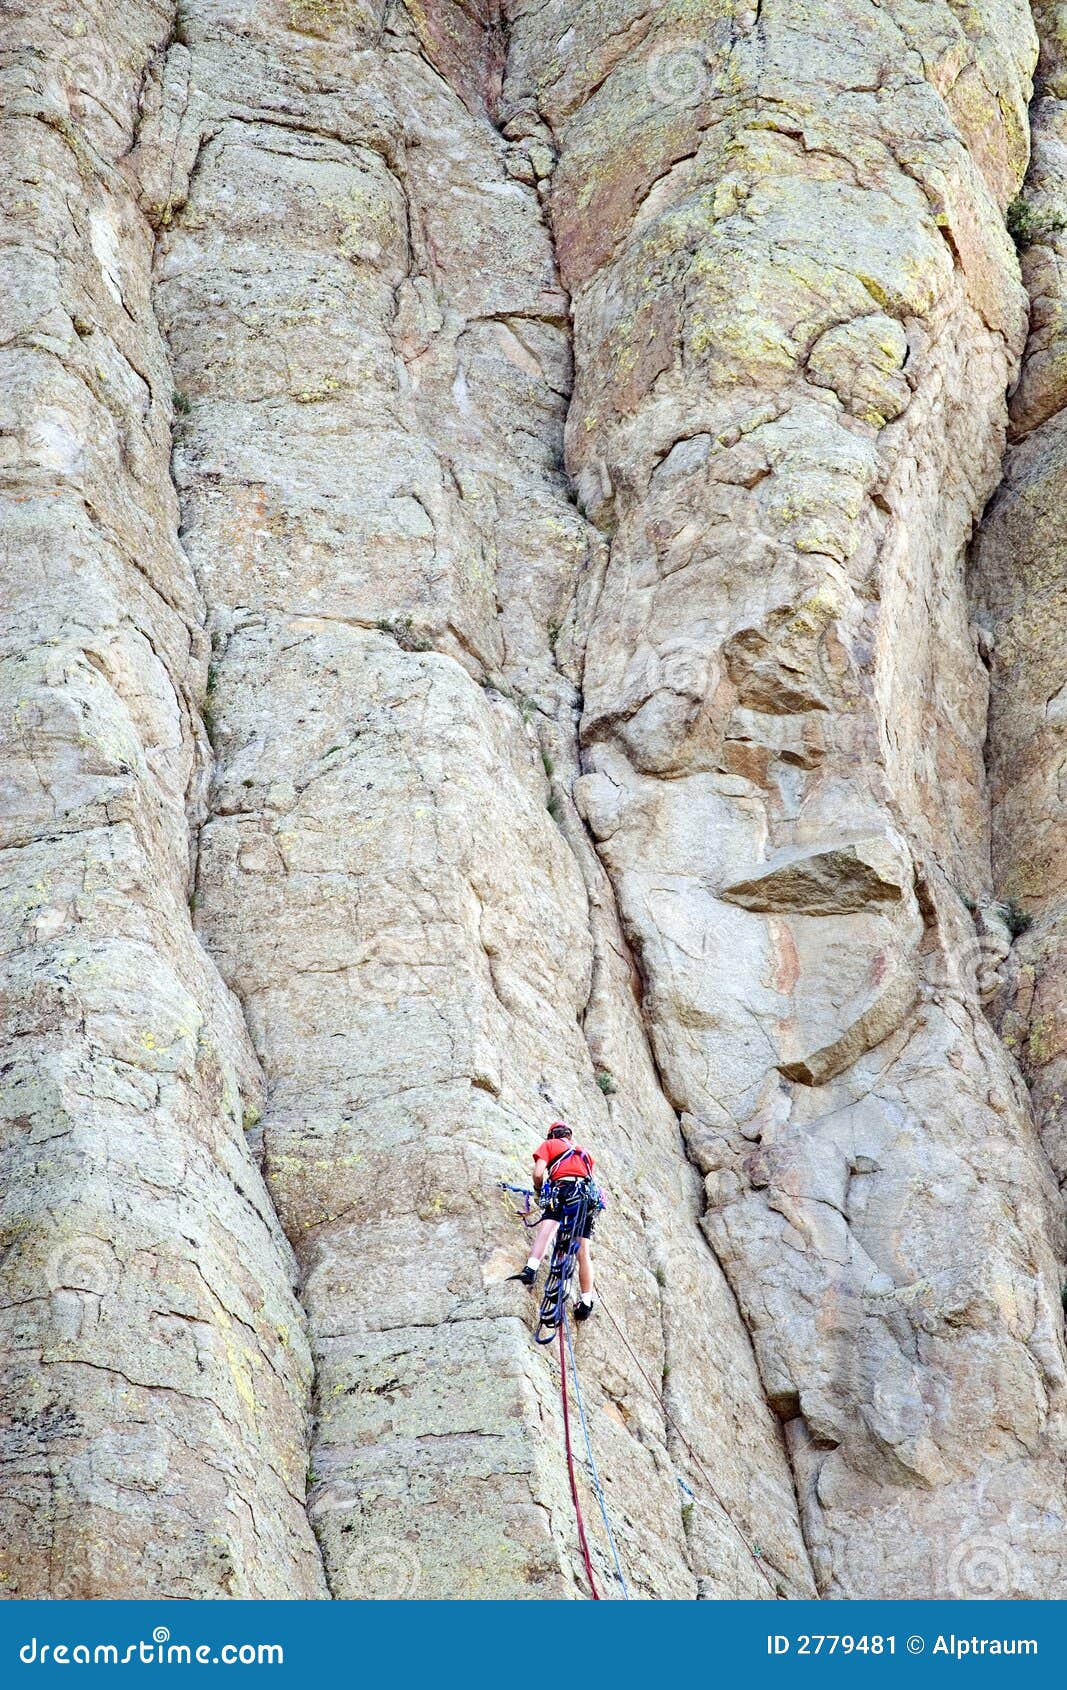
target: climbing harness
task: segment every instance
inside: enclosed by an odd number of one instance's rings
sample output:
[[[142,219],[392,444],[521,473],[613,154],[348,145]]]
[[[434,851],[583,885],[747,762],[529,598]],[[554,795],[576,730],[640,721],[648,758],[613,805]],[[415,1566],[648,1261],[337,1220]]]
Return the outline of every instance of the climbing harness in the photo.
[[[544,1206],[545,1217],[557,1220],[558,1228],[554,1241],[534,1341],[543,1346],[551,1343],[564,1322],[567,1299],[587,1220],[595,1198],[588,1180],[566,1180],[551,1188]]]
[[[629,1592],[623,1572],[592,1447],[582,1400],[569,1323],[565,1316],[562,1330],[566,1341],[577,1406],[586,1449],[587,1464],[590,1478],[599,1506],[619,1583],[625,1600],[629,1600]]]

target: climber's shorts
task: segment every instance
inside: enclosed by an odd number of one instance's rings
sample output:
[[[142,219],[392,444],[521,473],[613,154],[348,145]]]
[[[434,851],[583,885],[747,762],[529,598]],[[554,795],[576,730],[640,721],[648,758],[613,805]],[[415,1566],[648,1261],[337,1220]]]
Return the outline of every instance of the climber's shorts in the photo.
[[[548,1183],[542,1208],[542,1219],[561,1221],[564,1208],[583,1190],[589,1194],[589,1201],[584,1222],[581,1229],[581,1237],[589,1240],[592,1236],[596,1217],[599,1211],[599,1198],[592,1180],[566,1179]]]

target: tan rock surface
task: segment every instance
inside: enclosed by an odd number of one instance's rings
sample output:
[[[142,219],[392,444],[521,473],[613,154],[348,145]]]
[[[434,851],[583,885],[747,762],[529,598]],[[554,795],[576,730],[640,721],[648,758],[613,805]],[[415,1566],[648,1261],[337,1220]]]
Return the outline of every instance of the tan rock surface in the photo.
[[[269,7],[253,8],[255,55],[205,8],[186,8],[190,100],[207,138],[183,203],[159,234],[156,303],[188,411],[174,452],[185,545],[212,610],[215,650],[207,700],[218,765],[198,862],[197,928],[242,1001],[268,1083],[262,1129],[270,1191],[299,1258],[317,1365],[310,1507],[335,1595],[368,1595],[366,1565],[382,1544],[398,1544],[406,1594],[558,1596],[577,1589],[554,1368],[530,1343],[528,1295],[502,1280],[521,1261],[522,1239],[493,1182],[524,1173],[549,1111],[570,1112],[596,1144],[619,1206],[605,1240],[605,1269],[647,1373],[660,1379],[670,1351],[673,1414],[718,1475],[726,1506],[773,1566],[769,1583],[716,1503],[697,1529],[679,1489],[660,1404],[606,1332],[582,1340],[601,1463],[637,1594],[762,1593],[811,1587],[781,1435],[764,1402],[747,1335],[697,1226],[696,1184],[650,1065],[621,943],[595,862],[568,806],[575,747],[575,587],[600,548],[569,500],[559,464],[570,371],[566,307],[537,194],[509,173],[509,148],[419,58],[399,22],[385,52],[362,51],[342,103],[316,38],[292,33]],[[707,1353],[716,1357],[715,1414],[706,1415]],[[619,1088],[609,1105],[596,1069]]]
[[[1059,1004],[1055,967],[1024,976],[1002,904],[1015,852],[1053,862],[1059,809],[1030,666],[998,670],[996,624],[1056,597],[1055,557],[1039,572],[1056,483],[1055,418],[1019,448],[976,558],[977,628],[964,586],[964,548],[1000,472],[1008,388],[1027,334],[1026,298],[1003,215],[1026,169],[1034,30],[1021,4],[692,8],[549,0],[492,22],[447,1],[381,11],[362,0],[100,0],[85,19],[7,8],[12,59],[4,480],[9,578],[4,767],[9,983],[5,1486],[12,1594],[582,1596],[553,1358],[530,1342],[534,1303],[512,1282],[524,1241],[499,1192],[558,1113],[591,1145],[610,1194],[595,1248],[607,1307],[578,1336],[578,1367],[624,1566],[636,1596],[1053,1595],[1063,1579],[1064,1379],[1061,1206],[1018,1066],[981,1007],[1034,1018],[1019,979]],[[1036,302],[1016,427],[1057,410],[1057,243],[1048,238],[1024,271]],[[1032,171],[1054,174],[1058,93],[1049,84]],[[1002,563],[1007,532],[1034,557],[1009,592]],[[988,663],[993,663],[992,820],[984,766]],[[1042,1072],[1031,1061],[1048,1155],[1059,1162]],[[618,1594],[596,1519],[593,1554],[606,1595]]]
[[[992,810],[992,857],[996,894],[1016,939],[1007,956],[998,961],[991,1011],[1030,1084],[1039,1131],[1061,1188],[1067,1175],[1067,870],[1065,866],[1064,774],[1067,757],[1067,596],[1062,511],[1067,472],[1065,325],[1067,196],[1063,176],[1067,65],[1061,19],[1054,7],[1034,8],[1042,40],[1033,111],[1033,154],[1023,193],[1013,207],[1023,271],[1032,299],[1030,331],[1020,377],[1011,400],[1013,445],[1005,460],[1003,481],[988,508],[973,555],[973,585],[987,643],[991,685],[988,753]]]
[[[237,1007],[191,932],[189,841],[202,807],[210,754],[195,706],[207,671],[202,602],[176,536],[177,504],[168,472],[172,383],[151,304],[152,237],[115,162],[131,140],[138,78],[167,31],[158,7],[98,8],[91,24],[71,9],[5,9],[4,245],[3,668],[4,1101],[3,1538],[0,1585],[7,1596],[320,1595],[325,1585],[304,1505],[309,1357],[289,1249],[243,1138],[242,1116],[260,1097],[261,1080]]]
[[[1034,47],[1026,19],[859,6],[816,16],[769,5],[703,29],[666,7],[614,59],[590,58],[585,79],[550,54],[557,12],[539,8],[519,21],[506,100],[536,102],[560,149],[551,202],[564,280],[572,288],[577,379],[567,449],[585,509],[611,539],[610,561],[590,630],[585,676],[583,810],[598,841],[640,969],[656,1061],[707,1182],[706,1228],[739,1296],[770,1399],[785,1420],[818,1587],[829,1595],[955,1593],[994,1496],[1001,1594],[1035,1595],[1050,1586],[1060,1554],[1045,1522],[1062,1519],[1063,1372],[1058,1211],[1018,1077],[979,1015],[973,976],[965,995],[950,989],[951,960],[971,926],[960,898],[989,900],[982,759],[985,681],[963,587],[962,547],[998,472],[1004,392],[1025,334],[1025,309],[1001,215],[1026,161],[1025,106]],[[901,836],[911,865],[894,904],[869,891],[861,909],[843,839]]]

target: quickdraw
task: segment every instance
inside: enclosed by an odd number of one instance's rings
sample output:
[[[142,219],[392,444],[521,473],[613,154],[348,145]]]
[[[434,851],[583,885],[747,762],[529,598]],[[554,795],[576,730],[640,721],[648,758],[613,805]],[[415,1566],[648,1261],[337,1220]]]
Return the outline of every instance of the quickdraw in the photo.
[[[521,1220],[527,1230],[534,1230],[540,1224],[541,1216],[539,1212],[531,1217],[531,1205],[537,1206],[536,1194],[529,1188],[499,1180],[498,1185],[504,1192],[522,1197],[525,1201],[521,1210],[512,1203],[511,1211],[514,1217]]]

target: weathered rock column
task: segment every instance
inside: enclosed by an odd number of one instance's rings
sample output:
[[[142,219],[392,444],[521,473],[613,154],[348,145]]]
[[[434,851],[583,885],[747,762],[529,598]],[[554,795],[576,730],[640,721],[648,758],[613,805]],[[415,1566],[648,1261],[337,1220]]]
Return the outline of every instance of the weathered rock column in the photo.
[[[189,825],[199,811],[209,754],[196,708],[207,672],[201,601],[176,536],[177,506],[169,476],[172,383],[150,304],[153,239],[119,163],[132,141],[139,79],[169,32],[168,8],[132,0],[106,7],[7,5],[0,30],[5,66],[3,424],[2,872],[4,921],[2,1212],[2,1590],[6,1596],[313,1596],[323,1591],[320,1561],[303,1506],[309,1361],[288,1249],[244,1141],[242,1119],[261,1084],[239,1013],[191,931]]]
[[[532,8],[514,19],[504,120],[544,124],[558,155],[551,202],[562,276],[573,298],[576,375],[567,448],[584,507],[612,543],[586,655],[581,806],[597,839],[644,982],[644,1008],[663,1081],[706,1178],[707,1226],[751,1328],[766,1390],[785,1423],[819,1587],[828,1595],[1052,1594],[1062,1576],[1064,1366],[1053,1194],[1018,1074],[983,1018],[967,958],[974,932],[968,908],[991,903],[982,751],[987,680],[964,594],[963,557],[973,521],[997,476],[1008,384],[1025,334],[1025,304],[1002,214],[1024,170],[1032,31],[1021,7],[1010,31],[979,9],[963,24],[950,7],[807,9],[769,0],[751,9]]]
[[[1011,401],[1011,447],[1004,464],[1004,478],[985,516],[973,554],[973,591],[990,641],[991,689],[988,757],[993,817],[992,854],[996,893],[1017,940],[1009,953],[988,958],[997,966],[991,1010],[1030,1083],[1037,1123],[1061,1187],[1067,1176],[1067,858],[1067,556],[1063,503],[1067,482],[1067,280],[1067,62],[1057,8],[1038,4],[1034,12],[1042,42],[1031,119],[1034,151],[1023,191],[1008,215],[1020,248],[1023,276],[1031,296],[1031,325],[1020,379]]]

